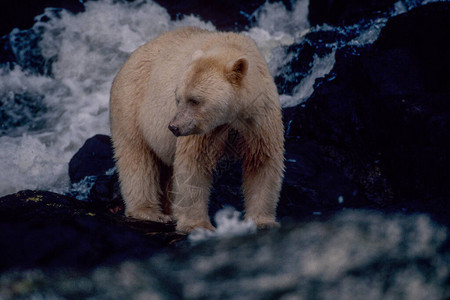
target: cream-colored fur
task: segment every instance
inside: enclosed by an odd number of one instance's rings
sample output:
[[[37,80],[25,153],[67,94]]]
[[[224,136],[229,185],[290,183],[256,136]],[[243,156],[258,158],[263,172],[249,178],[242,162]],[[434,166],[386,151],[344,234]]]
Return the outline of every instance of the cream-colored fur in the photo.
[[[136,50],[115,77],[111,92],[111,127],[114,150],[127,216],[160,222],[177,221],[177,230],[187,233],[197,227],[212,229],[207,210],[212,173],[219,158],[226,152],[231,152],[243,158],[243,190],[245,198],[245,218],[254,220],[259,227],[268,227],[277,225],[275,218],[284,167],[284,142],[280,103],[276,88],[265,62],[253,41],[241,34],[213,32],[190,27],[165,33]],[[231,129],[238,134],[238,141],[232,144],[227,140]]]

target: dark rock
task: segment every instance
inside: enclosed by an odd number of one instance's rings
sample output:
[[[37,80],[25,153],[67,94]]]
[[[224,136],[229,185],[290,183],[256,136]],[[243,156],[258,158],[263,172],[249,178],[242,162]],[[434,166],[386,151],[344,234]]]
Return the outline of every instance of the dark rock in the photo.
[[[173,0],[156,0],[156,2],[165,8],[171,16],[172,20],[180,19],[184,15],[194,15],[199,16],[206,21],[210,21],[215,25],[217,29],[224,30],[239,30],[243,29],[250,24],[249,16],[265,1],[253,1],[249,2],[237,1],[212,1],[198,0],[186,2],[182,2]]]
[[[85,143],[73,157],[69,163],[69,174],[71,183],[76,183],[88,176],[98,176],[103,175],[109,170],[115,166],[111,141],[109,137],[105,135],[97,135],[85,141]]]
[[[33,25],[35,16],[42,14],[47,7],[59,8],[63,8],[75,13],[80,12],[84,10],[84,5],[79,0],[42,0],[38,1],[30,0],[19,0],[15,1],[4,1],[0,2],[0,37],[10,32],[13,28],[26,29],[30,28]]]
[[[0,37],[0,65],[1,67],[6,66],[8,67],[16,60],[12,49],[11,44],[7,35]]]
[[[119,174],[115,173],[111,175],[102,175],[96,176],[94,184],[89,192],[88,199],[95,207],[100,209],[105,208],[109,208],[112,204],[112,206],[123,205],[122,198],[120,194],[120,188],[118,180],[118,175]]]
[[[428,93],[439,93],[446,94],[450,93],[450,75],[448,71],[450,68],[450,58],[445,48],[450,34],[450,21],[448,17],[450,13],[450,6],[448,2],[438,2],[414,9],[407,13],[391,19],[381,34],[375,45],[375,49],[387,56],[389,51],[402,51],[407,54],[406,59],[410,63],[409,68],[405,66],[401,69],[409,71],[407,72],[397,72],[405,76],[410,76],[408,72],[418,70],[420,74],[421,85],[419,85],[423,92]],[[396,69],[390,63],[388,66],[390,70]],[[401,55],[396,55],[396,59],[401,59]],[[409,84],[416,84],[412,81],[408,81]],[[383,76],[382,73],[377,76]]]
[[[218,30],[231,31],[239,31],[247,29],[255,18],[251,15],[267,0],[247,1],[241,1],[237,0],[227,1],[223,0],[213,1],[202,0],[188,1],[164,0],[156,0],[155,2],[167,9],[168,12],[173,20],[181,19],[183,15],[191,15],[200,16],[203,20],[212,22]],[[283,2],[286,7],[290,9],[291,7],[291,2],[286,0],[281,1],[268,1],[271,2]]]
[[[321,0],[313,0],[309,2],[309,20],[312,25],[321,25],[325,23],[331,25],[350,25],[366,19],[381,15],[380,12],[385,12],[392,8],[394,4],[398,0]]]
[[[315,90],[306,105],[285,109],[284,114],[289,136],[299,136],[302,145],[314,145],[311,149],[323,160],[331,163],[354,185],[361,200],[380,208],[392,207],[430,212],[441,221],[448,223],[450,188],[447,181],[450,175],[450,90],[448,72],[443,71],[450,69],[449,57],[443,52],[443,39],[450,35],[449,3],[435,3],[415,9],[405,14],[391,19],[381,33],[379,40],[372,45],[357,49],[347,48],[337,51],[335,67],[328,77],[317,82]],[[297,185],[306,188],[311,186],[304,177],[299,177]],[[340,186],[345,190],[349,185]],[[325,175],[331,171],[324,169]]]
[[[313,141],[287,139],[286,144],[286,171],[279,203],[278,208],[278,217],[282,220],[302,220],[325,216],[346,208],[377,208],[364,197],[364,189],[350,179],[340,167],[321,153],[323,149],[321,145]]]
[[[96,209],[107,210],[112,207],[123,206],[122,198],[121,198],[117,172],[112,169],[116,167],[113,157],[112,141],[109,136],[98,134],[88,139],[72,158],[69,163],[69,175],[72,185],[70,195],[76,197],[80,200],[88,200]],[[90,183],[90,189],[87,195],[80,196],[80,192],[76,184],[83,180],[88,186]]]
[[[437,225],[424,215],[414,215],[410,216],[350,210],[323,221],[305,223],[300,226],[284,226],[280,229],[241,237],[214,239],[195,246],[153,256],[145,260],[134,260],[115,265],[103,267],[79,274],[72,271],[58,270],[52,272],[47,270],[36,270],[21,272],[6,272],[0,275],[0,297],[7,299],[44,299],[51,298],[74,299],[84,298],[95,299],[284,299],[289,298],[312,299],[363,299],[368,300],[391,299],[450,299],[449,237],[444,227]]]
[[[5,244],[0,249],[0,271],[11,269],[69,267],[80,269],[87,269],[95,266],[119,262],[126,258],[141,258],[148,257],[183,237],[173,234],[174,226],[151,222],[138,222],[132,219],[123,217],[123,212],[119,209],[108,211],[100,211],[96,210],[86,202],[77,201],[67,196],[43,191],[24,191],[0,198],[0,239]]]
[[[241,189],[242,181],[242,175],[241,160],[233,160],[222,159],[219,162],[214,173],[209,205],[209,216],[214,225],[213,217],[217,211],[227,206],[232,206],[238,210],[243,211],[244,209],[244,197]]]

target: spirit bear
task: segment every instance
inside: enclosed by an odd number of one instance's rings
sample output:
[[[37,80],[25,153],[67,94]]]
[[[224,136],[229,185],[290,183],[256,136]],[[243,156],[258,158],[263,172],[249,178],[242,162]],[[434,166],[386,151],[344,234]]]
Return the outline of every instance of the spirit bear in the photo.
[[[114,80],[111,91],[110,110],[112,139],[122,195],[124,199],[127,217],[160,222],[176,221],[178,231],[187,233],[198,227],[214,230],[208,215],[208,204],[212,175],[218,161],[226,153],[233,153],[242,160],[243,174],[243,192],[245,199],[245,218],[253,220],[259,228],[277,226],[276,209],[284,172],[284,134],[279,96],[265,61],[252,40],[241,34],[209,31],[191,27],[187,27],[164,33],[137,49],[123,66]],[[236,137],[233,142],[228,141],[232,131]]]

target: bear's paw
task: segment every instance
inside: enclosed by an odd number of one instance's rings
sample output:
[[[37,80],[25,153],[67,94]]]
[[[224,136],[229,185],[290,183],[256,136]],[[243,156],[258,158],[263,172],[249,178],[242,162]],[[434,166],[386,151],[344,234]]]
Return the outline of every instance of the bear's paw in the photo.
[[[205,222],[197,222],[193,223],[185,222],[177,222],[176,229],[176,231],[183,234],[187,234],[191,233],[194,229],[201,228],[208,230],[215,231],[215,227],[208,221],[203,221]]]
[[[125,214],[126,214],[127,217],[135,218],[134,219],[150,221],[162,223],[170,223],[174,221],[172,217],[173,216],[167,215],[153,208],[147,207],[143,207],[135,209],[131,210],[127,210]]]

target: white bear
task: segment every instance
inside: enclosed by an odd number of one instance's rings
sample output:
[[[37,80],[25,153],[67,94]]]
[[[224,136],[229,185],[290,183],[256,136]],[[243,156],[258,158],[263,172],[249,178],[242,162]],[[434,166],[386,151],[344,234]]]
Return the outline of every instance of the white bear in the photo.
[[[114,80],[111,92],[110,109],[112,139],[122,194],[124,199],[127,216],[160,222],[176,221],[178,231],[187,233],[198,227],[214,230],[208,215],[208,203],[212,174],[217,162],[227,149],[243,159],[243,192],[245,199],[245,219],[251,219],[260,227],[277,226],[276,209],[284,172],[284,134],[279,96],[275,85],[266,63],[253,41],[247,36],[235,33],[213,32],[193,27],[187,27],[164,33],[137,49],[125,63]],[[237,133],[238,141],[232,144],[227,141],[231,129]]]

